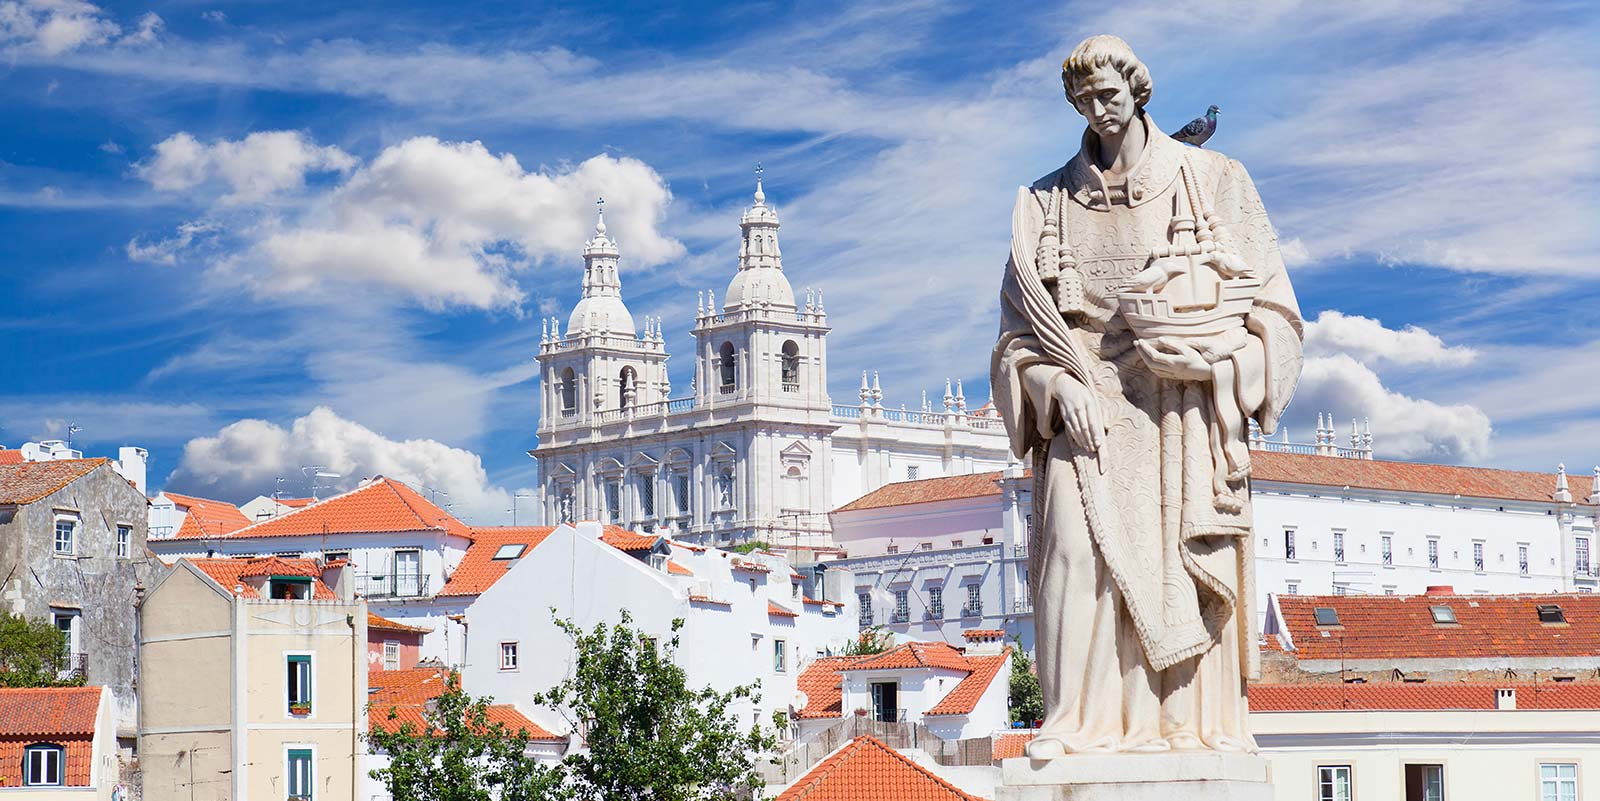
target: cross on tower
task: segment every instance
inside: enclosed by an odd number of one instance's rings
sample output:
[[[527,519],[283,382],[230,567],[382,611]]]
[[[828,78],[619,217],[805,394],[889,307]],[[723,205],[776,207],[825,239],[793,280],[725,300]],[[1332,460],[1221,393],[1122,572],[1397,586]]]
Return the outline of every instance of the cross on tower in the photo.
[[[596,201],[597,209],[599,212],[603,213],[603,207],[605,202],[603,197],[598,197]]]
[[[762,175],[764,171],[763,167],[761,162],[758,162],[755,168],[755,174],[758,180],[761,180]]]

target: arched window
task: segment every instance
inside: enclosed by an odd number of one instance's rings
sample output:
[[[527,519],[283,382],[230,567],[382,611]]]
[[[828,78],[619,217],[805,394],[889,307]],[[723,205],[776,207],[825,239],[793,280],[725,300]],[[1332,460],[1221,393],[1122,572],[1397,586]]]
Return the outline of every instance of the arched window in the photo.
[[[636,397],[636,373],[633,367],[627,366],[620,371],[618,379],[618,408],[625,408],[632,405],[631,400]]]
[[[799,392],[799,368],[800,362],[798,344],[792,340],[784,342],[782,347],[781,372],[782,390],[790,392]]]
[[[61,786],[64,782],[65,755],[63,746],[49,743],[41,743],[28,746],[25,750],[23,764],[23,786]]]
[[[563,371],[560,384],[560,393],[561,411],[564,417],[576,414],[577,400],[577,383],[575,371],[569,366]]]
[[[724,342],[720,349],[720,383],[723,393],[731,393],[737,385],[735,349],[731,342]]]

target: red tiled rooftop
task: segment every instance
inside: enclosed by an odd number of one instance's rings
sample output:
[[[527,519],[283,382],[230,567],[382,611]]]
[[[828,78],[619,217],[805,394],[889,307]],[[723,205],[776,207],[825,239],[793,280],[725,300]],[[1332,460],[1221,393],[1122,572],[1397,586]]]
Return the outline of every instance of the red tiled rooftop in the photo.
[[[846,712],[842,708],[841,673],[848,671],[887,669],[943,668],[968,673],[938,703],[928,710],[928,715],[949,715],[970,714],[1009,658],[1009,647],[998,654],[966,656],[947,644],[914,642],[904,644],[876,655],[832,657],[818,659],[809,664],[797,679],[797,688],[808,696],[805,708],[797,711],[796,717],[804,719],[839,718]]]
[[[934,667],[965,671],[971,670],[967,658],[950,645],[942,643],[909,642],[864,659],[848,668],[854,670],[899,669]]]
[[[807,705],[795,713],[798,719],[837,718],[842,716],[841,702],[842,696],[840,669],[866,658],[861,656],[822,657],[810,663],[797,678],[797,688],[807,696]]]
[[[668,560],[666,564],[667,570],[669,574],[674,575],[690,577],[695,576],[692,570],[673,560]]]
[[[291,576],[312,578],[313,600],[337,600],[338,596],[321,580],[321,569],[314,560],[277,557],[257,558],[187,558],[189,562],[214,580],[232,594],[237,586],[243,589],[237,593],[242,598],[261,599],[260,593],[242,579],[276,576]]]
[[[628,531],[617,526],[606,525],[600,539],[607,544],[622,551],[635,551],[652,549],[661,538],[657,535],[640,534]]]
[[[391,631],[405,633],[431,633],[431,628],[422,627],[405,624],[379,616],[368,611],[368,630]]]
[[[941,477],[899,482],[888,484],[834,510],[836,512],[843,512],[1000,495],[1002,490],[995,482],[1001,478],[1002,470],[981,473]]]
[[[996,639],[1004,637],[1004,631],[999,629],[973,629],[963,631],[963,637],[968,640],[979,639]]]
[[[776,801],[984,801],[959,789],[870,736],[860,736],[819,763],[777,797]]]
[[[93,458],[0,464],[0,505],[27,504],[45,497],[61,489],[96,468],[109,462],[104,458]]]
[[[927,711],[926,715],[966,715],[972,712],[1000,670],[1010,658],[1010,649],[1006,648],[999,654],[965,657],[966,663],[972,672],[932,708]]]
[[[163,495],[186,513],[183,522],[174,536],[180,538],[216,537],[228,534],[250,525],[250,521],[237,506],[228,502],[164,491]]]
[[[60,687],[50,688],[0,689],[0,737],[37,737],[41,738],[83,736],[92,736],[95,732],[96,721],[102,691],[102,687]]]
[[[525,558],[555,530],[556,526],[493,526],[472,528],[469,534],[474,540],[438,595],[442,597],[478,595],[486,591],[500,579],[517,559]],[[655,535],[638,535],[618,526],[608,525],[602,529],[601,541],[626,552],[648,549],[660,538]],[[516,544],[526,546],[515,559],[495,559],[502,546]]]
[[[1492,710],[1497,708],[1496,693],[1500,688],[1515,689],[1516,710],[1600,710],[1600,683],[1471,683],[1419,683],[1261,684],[1251,685],[1247,691],[1251,712],[1278,712],[1336,710]]]
[[[992,759],[996,761],[1024,756],[1026,744],[1035,737],[1037,732],[1032,730],[1017,732],[1011,732],[994,735],[992,741]]]
[[[1381,460],[1368,460],[1263,451],[1251,451],[1252,475],[1255,480],[1308,485],[1419,493],[1534,502],[1551,502],[1556,488],[1557,474]],[[1591,475],[1568,475],[1568,483],[1574,502],[1585,503],[1593,489]]]
[[[800,616],[796,613],[785,609],[770,601],[768,603],[768,612],[769,616],[778,616],[792,618]]]
[[[1377,659],[1388,660],[1442,658],[1588,658],[1600,653],[1600,594],[1475,595],[1416,595],[1274,596],[1291,638],[1297,659]],[[1540,623],[1536,607],[1553,604],[1561,608],[1566,624]],[[1339,627],[1318,628],[1313,611],[1323,606],[1337,611]],[[1450,606],[1457,620],[1457,624],[1434,624],[1431,612],[1433,606]]]
[[[11,464],[20,464],[25,461],[21,449],[0,449],[0,465]]]
[[[306,506],[233,532],[232,537],[271,537],[358,533],[380,533],[442,530],[450,534],[471,539],[471,530],[466,525],[400,481],[379,476],[360,488]]]
[[[419,732],[427,726],[424,714],[427,702],[444,693],[450,672],[442,668],[415,668],[406,670],[372,671],[368,673],[369,697],[369,730],[395,731],[408,722]],[[540,727],[511,705],[492,705],[486,710],[490,724],[498,722],[511,732],[526,730],[532,740],[566,740]]]

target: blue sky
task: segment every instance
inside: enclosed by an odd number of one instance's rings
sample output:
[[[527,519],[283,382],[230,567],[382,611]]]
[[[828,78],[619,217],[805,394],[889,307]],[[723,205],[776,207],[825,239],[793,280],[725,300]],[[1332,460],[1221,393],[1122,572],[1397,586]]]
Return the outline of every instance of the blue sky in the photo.
[[[1600,19],[1587,4],[1426,1],[993,4],[763,4],[540,6],[393,4],[203,3],[0,2],[0,291],[10,379],[0,397],[0,444],[60,435],[70,421],[90,454],[136,443],[152,450],[152,483],[243,501],[306,464],[331,464],[348,478],[382,472],[446,490],[468,516],[499,523],[517,489],[532,485],[539,320],[571,309],[597,194],[623,250],[624,294],[634,314],[663,316],[675,387],[688,390],[689,327],[697,290],[726,287],[757,161],[782,217],[785,264],[794,285],[826,290],[834,399],[849,402],[861,369],[879,370],[889,402],[913,404],[955,376],[981,401],[1014,190],[1073,154],[1083,123],[1060,98],[1058,62],[1081,37],[1107,31],[1128,38],[1155,75],[1152,115],[1170,131],[1215,103],[1224,110],[1212,147],[1242,160],[1256,179],[1281,237],[1310,329],[1307,372],[1288,422],[1295,439],[1308,437],[1318,411],[1370,419],[1381,456],[1549,470],[1600,463],[1600,329],[1594,312],[1600,296]]]

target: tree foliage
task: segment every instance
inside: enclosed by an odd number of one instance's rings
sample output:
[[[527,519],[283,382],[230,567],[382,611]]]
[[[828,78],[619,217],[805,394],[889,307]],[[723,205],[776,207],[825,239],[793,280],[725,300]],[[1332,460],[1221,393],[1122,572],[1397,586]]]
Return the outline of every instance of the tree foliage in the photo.
[[[526,755],[529,737],[525,730],[512,731],[488,718],[489,698],[472,698],[462,691],[458,676],[448,676],[445,691],[423,712],[426,728],[400,718],[392,707],[388,714],[389,724],[366,735],[372,747],[389,755],[390,765],[368,772],[372,778],[383,781],[394,801],[552,801],[563,797],[561,767],[541,765]]]
[[[1009,688],[1011,721],[1015,722],[1020,721],[1030,724],[1044,718],[1044,706],[1038,678],[1033,669],[1033,661],[1021,646],[1020,640],[1016,640],[1012,650]]]
[[[726,550],[746,555],[759,550],[770,550],[771,544],[763,540],[752,540],[732,546]]]
[[[775,749],[775,738],[760,726],[743,727],[732,710],[759,702],[759,682],[722,691],[689,688],[684,670],[675,661],[682,619],[673,621],[670,640],[660,644],[633,628],[631,616],[624,610],[615,626],[596,625],[590,632],[565,619],[555,622],[575,642],[576,662],[568,679],[536,697],[534,702],[565,711],[579,721],[587,740],[588,752],[571,754],[563,762],[569,776],[567,789],[577,801],[707,801],[756,796],[764,785],[757,770],[758,760]]]
[[[14,688],[27,687],[77,686],[84,684],[84,676],[79,672],[70,672],[65,634],[48,620],[30,620],[23,616],[0,611],[0,687]]]
[[[861,631],[857,639],[847,644],[844,651],[846,656],[858,656],[882,653],[893,647],[893,634],[876,625]]]

